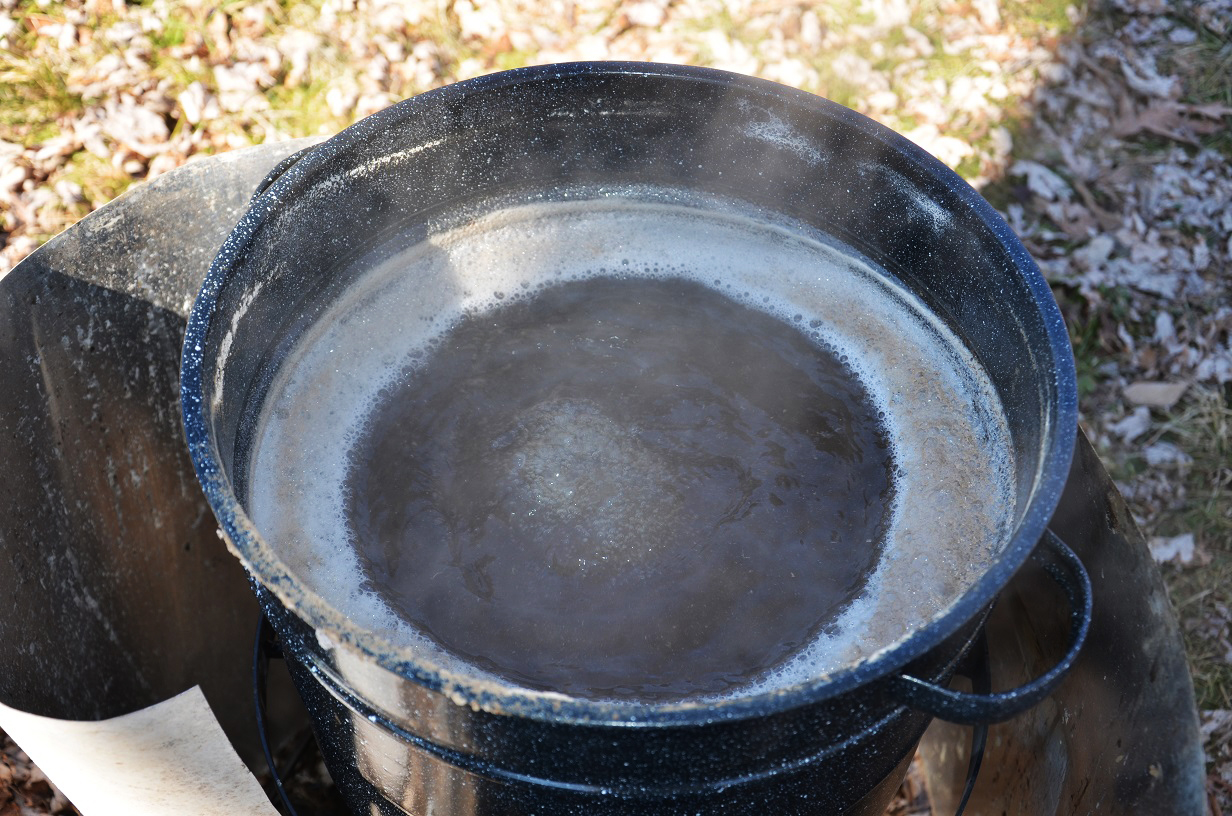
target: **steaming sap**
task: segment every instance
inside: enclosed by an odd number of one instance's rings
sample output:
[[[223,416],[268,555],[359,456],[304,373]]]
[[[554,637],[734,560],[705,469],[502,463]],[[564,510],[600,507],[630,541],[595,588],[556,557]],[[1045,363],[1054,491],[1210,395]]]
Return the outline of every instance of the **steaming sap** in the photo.
[[[437,661],[511,686],[599,698],[661,699],[747,694],[825,674],[895,643],[946,606],[980,573],[1007,535],[1011,514],[1004,422],[994,393],[960,343],[887,275],[815,234],[718,210],[623,199],[512,206],[452,226],[374,266],[301,340],[272,385],[255,446],[249,500],[253,520],[285,561],[339,610]]]

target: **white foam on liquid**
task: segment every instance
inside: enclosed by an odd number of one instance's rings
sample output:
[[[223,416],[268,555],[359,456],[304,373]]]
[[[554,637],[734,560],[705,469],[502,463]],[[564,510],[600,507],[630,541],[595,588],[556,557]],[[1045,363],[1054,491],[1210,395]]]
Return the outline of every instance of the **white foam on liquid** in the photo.
[[[482,312],[555,283],[602,275],[688,278],[792,324],[840,357],[862,384],[885,422],[897,468],[889,528],[880,560],[861,594],[826,631],[765,677],[722,696],[748,696],[823,677],[895,645],[951,604],[984,570],[1008,539],[1014,515],[1012,461],[1005,421],[994,390],[969,352],[936,317],[881,270],[801,229],[707,209],[616,197],[585,201],[528,204],[501,209],[432,236],[373,268],[352,285],[301,340],[271,386],[254,445],[248,506],[253,521],[293,574],[354,622],[415,650],[444,668],[516,688],[452,657],[400,618],[378,595],[362,590],[362,569],[348,539],[344,488],[350,451],[385,388],[465,312]]]

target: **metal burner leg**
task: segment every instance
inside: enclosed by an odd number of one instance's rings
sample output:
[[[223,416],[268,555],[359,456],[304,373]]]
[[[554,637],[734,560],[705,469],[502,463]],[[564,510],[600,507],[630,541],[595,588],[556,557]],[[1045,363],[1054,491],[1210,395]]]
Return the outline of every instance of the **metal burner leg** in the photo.
[[[282,650],[273,629],[263,613],[258,623],[253,653],[253,685],[256,722],[261,747],[283,807],[286,816],[299,816],[291,802],[275,763],[267,732],[267,714],[266,710],[268,670],[270,658],[283,658]],[[289,768],[293,768],[302,752],[302,748],[292,760]]]
[[[972,684],[972,689],[975,694],[987,695],[991,693],[991,670],[986,628],[982,626],[979,631],[967,660],[968,664],[966,673]],[[972,726],[970,762],[963,791],[957,807],[956,816],[962,816],[974,788],[979,772],[986,747],[989,728],[988,723],[984,722]]]

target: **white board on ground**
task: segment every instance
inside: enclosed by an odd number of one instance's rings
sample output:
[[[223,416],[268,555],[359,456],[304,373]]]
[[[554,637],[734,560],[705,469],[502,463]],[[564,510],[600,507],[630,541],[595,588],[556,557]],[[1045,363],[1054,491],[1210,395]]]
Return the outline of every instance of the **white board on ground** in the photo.
[[[67,721],[38,716],[0,704],[0,725],[85,816],[166,816],[170,814],[192,814],[196,816],[278,816],[259,784],[235,752],[197,686],[174,697],[130,714],[102,721]]]

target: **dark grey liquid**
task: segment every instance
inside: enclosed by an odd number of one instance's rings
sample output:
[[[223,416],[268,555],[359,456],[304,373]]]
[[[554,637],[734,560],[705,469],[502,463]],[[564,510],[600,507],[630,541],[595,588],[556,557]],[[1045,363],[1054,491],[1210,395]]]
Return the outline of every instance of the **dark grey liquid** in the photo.
[[[729,691],[762,675],[814,639],[861,589],[880,554],[890,504],[892,461],[884,429],[861,386],[844,365],[799,328],[686,280],[600,278],[561,284],[479,315],[467,316],[438,338],[434,348],[383,392],[348,465],[347,510],[368,585],[418,629],[458,656],[523,686],[594,698],[670,699]]]

